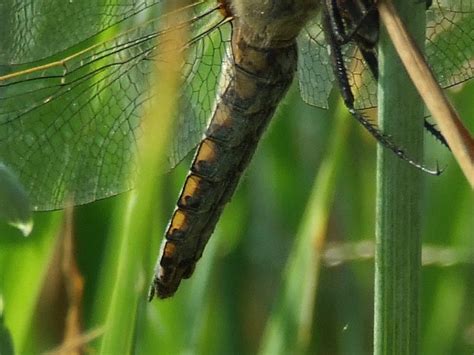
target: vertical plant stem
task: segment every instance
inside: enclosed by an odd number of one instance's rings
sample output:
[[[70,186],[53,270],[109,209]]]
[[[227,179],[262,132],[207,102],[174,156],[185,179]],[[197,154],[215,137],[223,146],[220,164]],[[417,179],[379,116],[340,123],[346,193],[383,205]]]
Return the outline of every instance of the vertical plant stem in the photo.
[[[176,107],[178,89],[180,78],[181,59],[179,49],[184,48],[185,34],[185,29],[177,29],[166,34],[160,43],[160,50],[164,53],[161,61],[157,61],[155,72],[156,78],[151,87],[153,99],[144,111],[141,126],[143,133],[138,143],[139,155],[139,170],[136,183],[136,189],[131,192],[127,202],[117,229],[121,231],[120,237],[121,243],[118,259],[117,273],[105,322],[105,330],[100,349],[100,354],[113,354],[132,353],[137,315],[145,306],[147,283],[151,278],[146,267],[149,260],[149,239],[154,230],[153,213],[156,209],[159,181],[157,173],[164,160],[168,139],[171,135],[173,113]],[[167,6],[172,6],[172,2],[165,2]]]
[[[419,287],[421,263],[421,237],[420,208],[423,173],[398,158],[391,152],[379,146],[377,160],[376,247],[375,267],[374,354],[418,354],[419,342]],[[400,61],[398,56],[389,39],[382,27],[379,48],[379,119],[382,130],[411,157],[420,162],[423,158],[423,121],[424,106]],[[426,3],[408,0],[396,0],[395,4],[408,29],[419,45],[423,43],[425,26],[424,12]]]

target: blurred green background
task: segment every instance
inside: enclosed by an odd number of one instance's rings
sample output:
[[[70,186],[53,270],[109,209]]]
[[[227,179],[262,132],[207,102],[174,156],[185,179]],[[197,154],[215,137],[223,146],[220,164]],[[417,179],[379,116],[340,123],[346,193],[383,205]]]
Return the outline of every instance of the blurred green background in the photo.
[[[289,258],[315,180],[323,160],[329,155],[330,139],[337,127],[333,110],[317,110],[304,105],[293,88],[269,128],[233,199],[226,209],[192,279],[183,282],[176,296],[172,300],[146,302],[145,295],[149,280],[142,280],[141,295],[132,342],[138,353],[255,353],[272,339],[264,331],[276,314],[282,314],[279,299],[285,294],[284,271],[287,263],[298,263],[297,258]],[[375,174],[375,142],[346,116],[338,122],[347,122],[347,135],[343,136],[343,149],[336,167],[328,202],[326,240],[322,248],[322,263],[313,308],[308,307],[313,322],[307,352],[326,354],[365,354],[372,350],[374,202]],[[422,354],[469,354],[474,348],[474,259],[474,198],[471,190],[449,153],[430,137],[426,135],[426,162],[438,161],[447,170],[439,177],[426,176],[423,206],[424,244],[425,265],[423,269],[422,302]],[[63,212],[35,213],[35,229],[30,237],[24,238],[13,228],[2,225],[0,243],[1,293],[3,298],[5,323],[13,338],[16,350],[23,353],[51,350],[63,343],[66,313],[71,307],[61,267],[63,238],[61,231]],[[119,243],[114,228],[117,208],[128,196],[122,195],[76,208],[73,213],[74,257],[85,282],[78,334],[102,334],[109,300],[105,295],[110,293],[115,280],[107,277],[108,263],[116,264]],[[157,234],[149,236],[148,254],[131,257],[148,258],[145,264],[154,265],[163,231],[171,213],[189,163],[185,162],[163,178],[156,218]],[[472,131],[474,84],[452,94],[452,99]],[[303,299],[303,294],[286,305],[291,309],[283,313],[283,324],[293,324],[291,307],[299,311]],[[100,347],[97,339],[83,344],[83,349],[94,352]],[[290,338],[283,348],[295,349],[294,339]],[[304,274],[308,265],[302,264],[298,272]],[[337,100],[332,100],[332,107],[338,107]]]
[[[56,350],[71,353],[78,348],[87,353],[106,352],[111,346],[101,343],[107,334],[115,334],[108,342],[127,340],[123,353],[156,354],[196,353],[201,354],[305,353],[334,354],[366,354],[372,352],[373,296],[373,251],[375,208],[375,141],[350,118],[336,95],[331,98],[329,111],[312,108],[302,103],[295,84],[279,109],[231,202],[227,207],[191,279],[183,282],[174,298],[147,303],[146,296],[164,230],[171,214],[189,165],[190,157],[171,172],[160,179],[149,235],[123,237],[122,229],[127,223],[126,209],[133,197],[130,192],[63,212],[34,213],[34,232],[27,239],[10,226],[0,225],[0,354],[8,353],[10,336],[17,353],[37,353]],[[440,177],[424,176],[423,222],[424,260],[422,293],[421,354],[473,354],[474,347],[474,195],[449,152],[426,133],[426,165],[433,166],[437,161],[445,171]],[[470,131],[474,133],[474,84],[467,84],[449,93]],[[125,291],[114,288],[118,280],[131,280]],[[122,309],[112,306],[118,298],[122,298]]]

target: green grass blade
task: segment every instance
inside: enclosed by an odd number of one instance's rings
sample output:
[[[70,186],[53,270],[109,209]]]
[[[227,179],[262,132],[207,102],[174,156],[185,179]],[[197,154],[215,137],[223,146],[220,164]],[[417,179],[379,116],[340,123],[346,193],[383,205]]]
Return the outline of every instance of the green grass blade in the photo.
[[[0,294],[0,354],[8,355],[12,355],[14,354],[14,350],[12,337],[10,332],[8,328],[4,325],[3,299]]]
[[[28,236],[32,229],[33,223],[31,208],[26,191],[13,172],[0,162],[0,222],[4,220],[11,225],[17,228],[22,232],[24,236]]]
[[[460,169],[452,157],[446,170],[439,179],[434,179],[430,182],[432,187],[426,201],[427,213],[431,218],[431,223],[427,223],[424,235],[429,242],[438,245],[451,248],[460,252],[466,257],[467,264],[459,263],[459,259],[453,258],[452,262],[425,268],[423,276],[424,287],[423,292],[423,332],[421,354],[457,354],[473,352],[472,339],[467,336],[469,327],[474,321],[474,312],[472,312],[472,301],[474,294],[472,279],[474,268],[474,221],[473,217],[474,203],[474,196]],[[474,88],[471,82],[453,97],[453,104],[458,109],[462,117],[472,117],[474,110],[472,103]],[[474,122],[466,120],[472,131],[474,127]],[[447,156],[450,152],[442,151]]]
[[[418,354],[419,342],[419,288],[421,264],[421,207],[422,173],[397,157],[390,151],[379,146],[378,151],[376,221],[375,297],[374,334],[374,354]],[[409,156],[418,161],[423,159],[423,120],[424,107],[418,95],[399,60],[386,33],[382,31],[379,48],[379,119],[382,130],[393,138],[394,142],[405,150]],[[408,30],[417,40],[424,39],[425,22],[424,17],[425,3],[399,0],[396,4],[402,18],[407,19]]]
[[[122,232],[118,237],[120,244],[117,269],[114,277],[115,282],[111,296],[105,324],[101,350],[102,354],[117,353],[121,348],[130,353],[134,331],[137,309],[140,299],[145,300],[146,268],[148,259],[147,255],[148,247],[146,236],[150,236],[150,219],[146,218],[147,214],[142,208],[133,208],[137,201],[145,202],[137,197],[135,193],[131,193],[124,206],[119,206],[125,209],[123,216],[118,222],[122,228]],[[140,220],[142,227],[136,227]]]
[[[271,314],[262,339],[260,354],[284,354],[298,349],[297,353],[301,353],[307,350],[312,337],[314,306],[316,296],[320,266],[321,250],[324,245],[330,207],[332,203],[337,178],[346,146],[347,136],[350,120],[344,106],[340,102],[336,114],[337,118],[330,142],[330,146],[316,177],[306,210],[298,231],[293,249],[288,259],[282,288],[275,307]]]
[[[156,98],[145,113],[142,124],[144,134],[139,143],[140,161],[140,170],[137,177],[136,189],[131,192],[124,206],[125,210],[120,214],[124,217],[118,220],[119,226],[114,229],[122,232],[119,238],[121,242],[114,288],[112,294],[105,322],[105,331],[100,350],[101,354],[110,354],[127,353],[132,351],[137,316],[142,310],[138,309],[139,305],[146,307],[146,293],[150,279],[150,239],[153,234],[159,183],[157,173],[164,158],[173,116],[176,101],[180,67],[179,56],[174,48],[182,48],[179,44],[185,34],[175,32],[169,34],[169,41],[162,40],[169,45],[177,43],[173,48],[160,48],[169,56],[157,65],[156,74],[159,79],[156,86],[151,89],[160,95],[151,95]]]
[[[13,233],[11,228],[0,229],[0,267],[1,271],[0,288],[0,294],[3,298],[4,304],[4,314],[5,324],[12,334],[15,350],[21,354],[29,341],[28,337],[42,286],[48,267],[56,246],[62,221],[62,212],[46,213],[37,215],[35,227],[29,239],[19,239],[17,233]]]
[[[200,261],[192,278],[183,283],[176,294],[171,299],[163,300],[157,300],[147,305],[148,309],[143,309],[141,329],[137,336],[137,347],[144,353],[154,353],[158,351],[165,354],[190,353],[197,352],[203,348],[209,347],[213,348],[211,337],[218,333],[214,328],[216,320],[210,316],[212,297],[210,293],[208,280],[211,273],[219,243],[219,231],[211,239],[206,248],[205,255]],[[202,353],[208,352],[202,349]],[[209,326],[208,322],[213,323]]]

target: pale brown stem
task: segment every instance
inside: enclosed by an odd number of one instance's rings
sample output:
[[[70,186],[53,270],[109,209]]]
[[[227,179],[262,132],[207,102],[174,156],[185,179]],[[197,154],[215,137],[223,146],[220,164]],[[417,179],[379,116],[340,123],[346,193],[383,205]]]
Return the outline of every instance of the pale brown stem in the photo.
[[[378,8],[381,19],[410,77],[428,109],[431,113],[437,124],[441,132],[446,139],[457,161],[470,184],[474,189],[474,141],[469,132],[464,126],[457,113],[448,100],[434,77],[423,56],[407,31],[395,8],[390,0],[382,0],[378,2]]]

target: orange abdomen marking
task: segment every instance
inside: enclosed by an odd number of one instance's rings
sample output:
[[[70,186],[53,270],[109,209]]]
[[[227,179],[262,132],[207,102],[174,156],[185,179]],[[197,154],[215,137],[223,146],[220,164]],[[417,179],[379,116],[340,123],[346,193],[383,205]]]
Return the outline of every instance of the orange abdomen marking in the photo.
[[[226,203],[230,200],[241,176],[256,148],[257,144],[276,108],[292,81],[296,67],[296,43],[291,43],[285,47],[260,49],[249,46],[239,30],[234,30],[232,43],[233,59],[227,58],[229,62],[225,63],[218,100],[206,133],[196,152],[191,168],[178,200],[177,207],[167,228],[160,262],[157,266],[153,290],[161,299],[173,295],[182,279],[190,277],[197,261],[201,256],[208,240]]]

